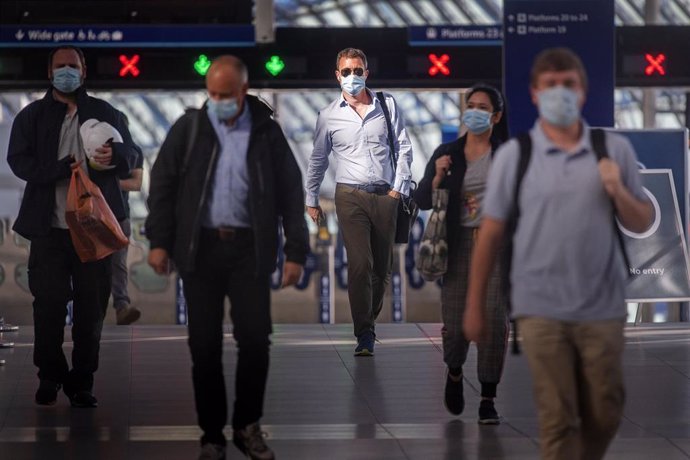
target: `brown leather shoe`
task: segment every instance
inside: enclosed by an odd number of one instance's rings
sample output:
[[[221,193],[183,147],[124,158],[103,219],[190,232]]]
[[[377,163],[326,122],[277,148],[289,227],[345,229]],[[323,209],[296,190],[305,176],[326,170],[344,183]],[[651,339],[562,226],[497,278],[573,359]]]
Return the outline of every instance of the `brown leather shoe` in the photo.
[[[141,316],[141,312],[134,307],[126,306],[116,310],[116,321],[117,325],[128,325],[133,323],[137,321]]]
[[[274,460],[275,456],[272,450],[266,444],[264,439],[265,433],[261,431],[260,424],[257,422],[246,426],[243,430],[234,430],[233,442],[238,449],[243,452],[246,456],[252,460]]]

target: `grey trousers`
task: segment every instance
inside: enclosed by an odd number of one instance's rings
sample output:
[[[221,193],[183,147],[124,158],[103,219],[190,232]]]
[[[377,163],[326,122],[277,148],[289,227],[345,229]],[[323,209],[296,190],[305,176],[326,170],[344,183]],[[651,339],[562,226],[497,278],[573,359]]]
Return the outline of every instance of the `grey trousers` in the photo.
[[[392,254],[397,216],[398,200],[385,194],[370,193],[342,184],[337,184],[335,195],[336,211],[347,254],[348,266],[348,294],[354,328],[354,335],[358,337],[367,332],[375,333],[375,321],[382,309],[385,290],[390,277],[392,265]]]
[[[442,299],[442,315],[443,321],[442,336],[444,359],[449,368],[461,368],[466,360],[470,343],[465,337],[462,330],[466,301],[471,254],[474,244],[474,228],[461,227],[455,235],[448,235],[455,240],[448,258],[448,272],[443,276]],[[499,256],[497,263],[489,278],[485,310],[488,329],[488,340],[477,345],[478,353],[477,369],[478,379],[482,385],[482,397],[495,397],[496,385],[500,382],[506,353],[508,333],[507,299],[503,291]]]
[[[130,305],[130,299],[128,293],[128,269],[127,262],[128,246],[112,254],[112,282],[111,291],[113,299],[113,306],[116,310]],[[129,238],[131,235],[131,221],[127,218],[119,222],[124,234]]]

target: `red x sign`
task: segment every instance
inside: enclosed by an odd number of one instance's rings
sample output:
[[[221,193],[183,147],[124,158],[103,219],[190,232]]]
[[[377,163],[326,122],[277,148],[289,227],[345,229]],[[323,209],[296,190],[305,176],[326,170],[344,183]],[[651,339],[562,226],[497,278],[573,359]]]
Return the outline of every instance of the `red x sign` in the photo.
[[[655,72],[661,75],[665,75],[665,68],[663,67],[663,63],[666,59],[665,54],[659,54],[655,57],[650,54],[645,54],[645,58],[649,64],[645,69],[645,74],[649,76],[653,75]]]
[[[428,58],[432,65],[431,66],[428,71],[429,76],[436,76],[439,72],[444,75],[450,75],[450,69],[445,65],[449,62],[450,58],[446,53],[438,57],[434,54],[429,54]]]
[[[140,55],[136,54],[129,58],[124,55],[119,55],[119,60],[122,64],[122,68],[120,69],[119,74],[122,77],[126,76],[129,72],[134,78],[138,76],[140,72],[136,65],[140,59]]]

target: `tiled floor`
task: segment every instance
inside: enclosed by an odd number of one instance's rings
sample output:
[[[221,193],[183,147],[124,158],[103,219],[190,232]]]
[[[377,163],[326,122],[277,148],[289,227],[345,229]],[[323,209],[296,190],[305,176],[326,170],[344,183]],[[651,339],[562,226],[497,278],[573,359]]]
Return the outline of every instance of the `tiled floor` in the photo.
[[[354,343],[349,325],[277,325],[273,339],[272,360],[263,425],[278,459],[378,459],[392,460],[533,459],[538,457],[536,417],[532,399],[530,379],[524,356],[509,356],[496,407],[504,418],[501,426],[479,426],[476,422],[478,403],[474,348],[466,368],[466,411],[461,417],[450,417],[442,403],[444,377],[438,324],[381,324],[377,329],[380,340],[374,358],[355,358],[352,354]],[[0,350],[0,358],[8,362],[0,370],[0,460],[47,459],[195,459],[199,449],[185,328],[172,326],[105,327],[95,391],[101,406],[95,410],[71,409],[63,394],[53,408],[36,407],[32,401],[37,384],[32,359],[32,327],[22,327],[18,333],[4,334],[3,340],[16,342],[16,348]],[[668,460],[690,458],[690,327],[676,325],[628,327],[625,360],[627,400],[625,419],[607,457],[611,459]],[[228,335],[225,356],[228,391],[232,394],[235,347]],[[240,459],[239,452],[230,448],[227,459]]]

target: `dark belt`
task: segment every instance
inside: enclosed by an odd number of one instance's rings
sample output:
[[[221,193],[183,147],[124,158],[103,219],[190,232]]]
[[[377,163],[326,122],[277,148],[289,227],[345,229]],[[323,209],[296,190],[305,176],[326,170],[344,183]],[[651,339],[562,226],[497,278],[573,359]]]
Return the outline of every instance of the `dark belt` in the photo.
[[[251,228],[237,227],[232,227],[222,226],[224,227],[212,228],[202,228],[202,237],[208,237],[217,239],[224,242],[234,241],[240,238],[250,236],[254,233]]]
[[[387,194],[392,188],[387,184],[368,184],[364,185],[360,184],[341,184],[358,190],[381,195]]]

